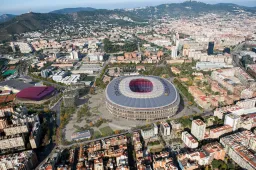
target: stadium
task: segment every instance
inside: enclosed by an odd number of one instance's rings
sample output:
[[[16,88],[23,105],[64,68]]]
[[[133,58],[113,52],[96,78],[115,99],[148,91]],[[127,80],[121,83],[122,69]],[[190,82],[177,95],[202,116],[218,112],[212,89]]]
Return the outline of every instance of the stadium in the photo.
[[[179,107],[180,99],[179,94],[173,84],[167,80],[159,77],[151,76],[125,76],[116,78],[109,83],[107,87],[105,92],[106,98],[106,106],[109,112],[116,117],[120,117],[132,120],[159,120],[168,118],[176,114]]]

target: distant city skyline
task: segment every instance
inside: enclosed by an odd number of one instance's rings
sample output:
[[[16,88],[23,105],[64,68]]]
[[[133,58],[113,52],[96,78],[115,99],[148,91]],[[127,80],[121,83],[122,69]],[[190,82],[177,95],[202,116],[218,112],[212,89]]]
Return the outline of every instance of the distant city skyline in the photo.
[[[88,2],[87,0],[72,0],[72,2],[68,0],[46,0],[42,1],[28,0],[5,0],[1,2],[0,11],[0,15],[3,14],[20,14],[25,13],[30,11],[35,12],[44,13],[64,8],[86,7],[90,7],[100,9],[104,9],[127,8],[134,8],[139,7],[152,6],[167,3],[178,3],[186,1],[184,0],[161,0],[157,1],[153,0],[108,0],[106,4],[106,0],[96,0],[92,2]],[[255,6],[256,8],[256,0],[224,0],[226,1],[220,0],[200,0],[200,2],[209,3],[209,4],[224,3],[234,3],[240,5],[253,7]]]

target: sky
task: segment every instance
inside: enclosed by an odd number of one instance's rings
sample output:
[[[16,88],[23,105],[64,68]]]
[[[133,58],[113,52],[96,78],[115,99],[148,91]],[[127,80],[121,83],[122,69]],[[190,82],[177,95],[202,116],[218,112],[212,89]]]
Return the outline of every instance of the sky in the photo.
[[[58,9],[64,8],[81,7],[91,7],[99,9],[104,9],[127,8],[131,8],[149,6],[157,5],[166,3],[170,3],[183,2],[186,0],[0,0],[0,14],[20,14],[25,13],[30,11],[35,12],[39,12],[43,13],[52,11]],[[199,1],[212,4],[219,3],[234,3],[239,5],[248,6],[255,6],[256,8],[256,0],[201,0]]]

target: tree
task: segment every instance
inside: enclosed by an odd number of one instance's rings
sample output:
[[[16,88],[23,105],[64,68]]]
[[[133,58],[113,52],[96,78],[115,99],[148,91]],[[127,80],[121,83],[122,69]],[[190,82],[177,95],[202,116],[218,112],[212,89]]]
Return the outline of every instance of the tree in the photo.
[[[227,169],[227,165],[225,164],[226,163],[220,160],[215,160],[215,158],[212,162],[212,166],[215,170],[216,167],[216,169],[221,167],[221,169],[224,168],[222,169]]]
[[[95,91],[93,86],[92,88],[91,86],[90,91],[89,93],[93,95],[95,94]]]
[[[119,130],[115,130],[114,132],[115,134],[119,134],[121,132]]]
[[[49,112],[49,108],[45,107],[44,108],[44,112],[48,113]]]

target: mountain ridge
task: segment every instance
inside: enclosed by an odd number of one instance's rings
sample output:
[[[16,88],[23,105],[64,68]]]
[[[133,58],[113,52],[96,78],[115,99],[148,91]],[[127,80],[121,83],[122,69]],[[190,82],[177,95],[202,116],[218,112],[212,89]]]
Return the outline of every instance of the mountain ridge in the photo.
[[[16,17],[16,15],[10,14],[3,14],[1,15],[0,16],[0,23],[2,23],[10,20],[15,17]]]
[[[92,11],[97,10],[97,9],[89,7],[77,7],[73,8],[66,8],[55,10],[48,13],[64,14],[66,14],[78,12],[85,11]]]
[[[102,9],[97,9],[74,12],[65,14],[51,13],[28,13],[17,16],[5,22],[0,24],[0,40],[8,40],[12,39],[12,34],[18,34],[31,31],[41,30],[47,28],[51,29],[55,22],[60,22],[69,25],[73,23],[75,24],[80,22],[93,23],[96,21],[103,21],[109,24],[118,24],[137,23],[142,22],[144,23],[153,19],[158,19],[166,16],[175,18],[184,17],[196,17],[203,14],[210,13],[223,14],[228,13],[239,14],[244,11],[256,16],[256,8],[252,7],[245,7],[234,4],[227,3],[211,4],[207,4],[205,3],[192,1],[192,2],[175,3],[167,4],[163,4],[156,6],[152,6],[140,8],[126,9],[116,9],[112,10]]]

